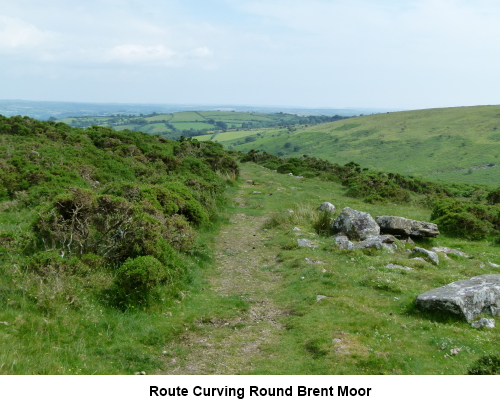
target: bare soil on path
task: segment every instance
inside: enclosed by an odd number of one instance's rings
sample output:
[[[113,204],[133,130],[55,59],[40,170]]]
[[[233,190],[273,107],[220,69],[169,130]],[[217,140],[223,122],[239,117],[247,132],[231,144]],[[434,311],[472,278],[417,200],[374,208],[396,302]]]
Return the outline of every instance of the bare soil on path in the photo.
[[[279,340],[282,326],[278,319],[284,312],[275,305],[271,297],[280,283],[279,276],[265,268],[275,264],[276,252],[264,245],[267,234],[262,228],[267,217],[250,216],[240,212],[233,215],[228,224],[221,227],[215,242],[216,269],[211,274],[208,280],[211,289],[219,295],[225,297],[238,296],[249,304],[249,309],[240,312],[239,317],[228,319],[211,319],[197,324],[199,330],[183,333],[181,341],[175,341],[176,352],[182,354],[168,360],[162,373],[185,375],[224,374],[251,374],[256,359],[263,356],[262,349],[265,344],[274,343]],[[245,204],[243,195],[249,186],[242,185],[235,200],[236,204],[243,208]]]

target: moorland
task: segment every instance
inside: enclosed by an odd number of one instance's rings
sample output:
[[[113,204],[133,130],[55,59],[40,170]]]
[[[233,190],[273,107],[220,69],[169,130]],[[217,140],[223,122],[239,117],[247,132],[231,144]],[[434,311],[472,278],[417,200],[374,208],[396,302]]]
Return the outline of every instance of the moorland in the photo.
[[[467,182],[435,180],[425,175],[429,159],[414,159],[411,174],[394,163],[400,156],[380,152],[378,164],[389,163],[386,170],[362,160],[379,149],[362,149],[362,141],[382,133],[401,145],[419,145],[404,133],[416,133],[398,126],[404,115],[424,116],[424,112],[404,112],[352,118],[343,121],[300,128],[302,124],[244,134],[246,143],[237,145],[230,132],[216,134],[229,139],[216,142],[187,138],[173,140],[160,136],[93,125],[83,128],[17,116],[0,120],[0,374],[318,374],[457,374],[498,372],[499,329],[476,329],[460,317],[423,311],[415,305],[415,296],[431,289],[482,274],[498,274],[500,217],[500,188],[488,178]],[[397,250],[371,249],[340,250],[335,242],[330,224],[345,206],[377,216],[390,215],[437,223],[441,233],[437,238],[397,241]],[[482,150],[469,145],[490,145],[487,152],[494,155],[495,107],[482,107],[484,124],[479,124],[479,110],[440,112],[421,141],[422,148],[442,142],[444,149],[467,148],[471,164],[482,164]],[[444,246],[465,252],[469,257],[439,254],[439,264],[414,259],[412,243],[427,249]],[[356,158],[330,151],[330,142],[357,146]],[[377,132],[355,135],[382,118],[395,121],[381,125]],[[323,214],[316,208],[326,200],[338,207],[335,213]],[[448,139],[440,129],[429,135],[430,128],[443,128],[444,120],[453,132]],[[454,125],[453,119],[476,123],[472,130]],[[479,169],[464,175],[465,181],[488,171]],[[299,247],[297,239],[310,239],[311,247]],[[465,146],[454,144],[456,136]]]

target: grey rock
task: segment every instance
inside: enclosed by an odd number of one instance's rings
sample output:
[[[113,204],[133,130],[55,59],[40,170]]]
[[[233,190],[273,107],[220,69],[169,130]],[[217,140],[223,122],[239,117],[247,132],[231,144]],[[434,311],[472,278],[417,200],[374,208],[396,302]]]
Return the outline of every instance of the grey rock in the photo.
[[[406,243],[410,244],[411,245],[415,245],[414,241],[409,237],[408,238],[406,241]]]
[[[380,232],[405,237],[411,236],[422,237],[435,237],[439,235],[439,233],[437,225],[432,223],[422,221],[418,221],[402,217],[392,216],[380,216],[375,218],[377,223],[380,227]]]
[[[300,228],[296,227],[293,228],[294,233],[296,231],[300,231]]]
[[[424,293],[418,296],[416,300],[417,306],[425,310],[445,312],[462,316],[469,322],[482,313],[487,312],[494,316],[500,316],[500,274],[490,274],[473,277],[467,280],[457,281]]]
[[[380,227],[368,213],[359,211],[346,207],[341,211],[339,215],[332,224],[332,230],[335,232],[340,232],[345,234],[350,240],[361,241],[366,239],[371,236],[380,235]]]
[[[409,259],[411,260],[420,261],[426,263],[428,263],[421,257],[416,257],[414,258]]]
[[[495,326],[495,321],[494,319],[486,318],[481,318],[481,319],[471,324],[472,327],[475,328],[483,328],[481,327],[488,328],[494,328]]]
[[[324,202],[320,204],[318,208],[319,211],[323,211],[328,212],[333,214],[335,211],[335,206],[329,202]]]
[[[500,265],[495,264],[491,262],[488,262],[488,265],[494,268],[500,268]]]
[[[380,228],[381,232],[396,235],[405,236],[409,236],[411,232],[413,220],[395,216],[376,216],[376,221]]]
[[[377,250],[386,249],[393,251],[397,250],[397,246],[395,243],[396,239],[391,235],[375,235],[377,236],[372,236],[362,241],[354,243],[354,249],[359,249],[376,248]]]
[[[319,245],[316,243],[306,239],[298,239],[298,246],[301,247],[315,247]]]
[[[461,251],[454,249],[446,247],[434,247],[430,250],[437,253],[452,254],[463,257],[468,258],[470,258],[471,257],[467,254]]]
[[[246,183],[252,185],[255,183],[251,180],[247,180]]]
[[[344,250],[353,250],[354,248],[354,244],[350,241],[349,240],[346,235],[340,234],[336,236],[335,237],[335,243],[339,249]]]
[[[309,258],[305,258],[305,259],[307,263],[316,264],[327,264],[323,261],[310,259]]]
[[[390,263],[385,266],[385,267],[389,269],[396,269],[409,270],[413,270],[413,268],[405,266],[404,266],[397,265]]]
[[[430,251],[427,250],[419,247],[415,247],[413,250],[413,253],[420,254],[424,255],[435,264],[439,264],[439,259],[437,253]]]
[[[410,236],[421,237],[437,237],[440,233],[437,224],[421,221],[413,221]]]
[[[321,295],[317,295],[316,300],[318,302],[326,298],[327,298],[327,296]]]

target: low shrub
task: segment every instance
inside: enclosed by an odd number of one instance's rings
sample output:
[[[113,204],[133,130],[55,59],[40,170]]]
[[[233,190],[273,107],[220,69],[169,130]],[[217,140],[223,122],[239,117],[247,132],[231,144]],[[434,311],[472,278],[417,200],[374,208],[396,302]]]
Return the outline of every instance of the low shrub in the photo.
[[[500,375],[500,355],[485,355],[477,360],[471,367],[468,371],[468,375]]]

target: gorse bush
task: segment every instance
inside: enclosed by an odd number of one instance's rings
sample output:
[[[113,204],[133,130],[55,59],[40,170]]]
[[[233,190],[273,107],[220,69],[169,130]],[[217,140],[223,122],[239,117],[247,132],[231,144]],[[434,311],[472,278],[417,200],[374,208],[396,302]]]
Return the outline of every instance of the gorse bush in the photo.
[[[477,360],[471,367],[468,371],[468,375],[500,375],[500,355],[485,355]]]
[[[12,252],[16,249],[24,255],[23,268],[31,276],[51,285],[64,278],[73,277],[70,284],[77,286],[88,276],[96,272],[111,275],[121,290],[130,292],[133,288],[148,291],[157,285],[173,286],[188,280],[185,261],[180,257],[192,254],[195,246],[197,227],[210,224],[224,200],[224,192],[229,179],[235,180],[239,174],[237,162],[216,143],[191,140],[175,141],[131,131],[116,131],[110,128],[94,126],[85,129],[73,128],[61,123],[43,122],[26,117],[0,117],[0,203],[3,210],[29,208],[34,214],[30,231],[23,237],[2,235]]]
[[[454,200],[456,199],[444,199],[436,202],[430,219],[437,223],[442,231],[452,236],[459,237],[471,240],[481,240],[486,238],[487,236],[497,234],[500,229],[500,207],[486,205],[478,203],[470,203]]]

